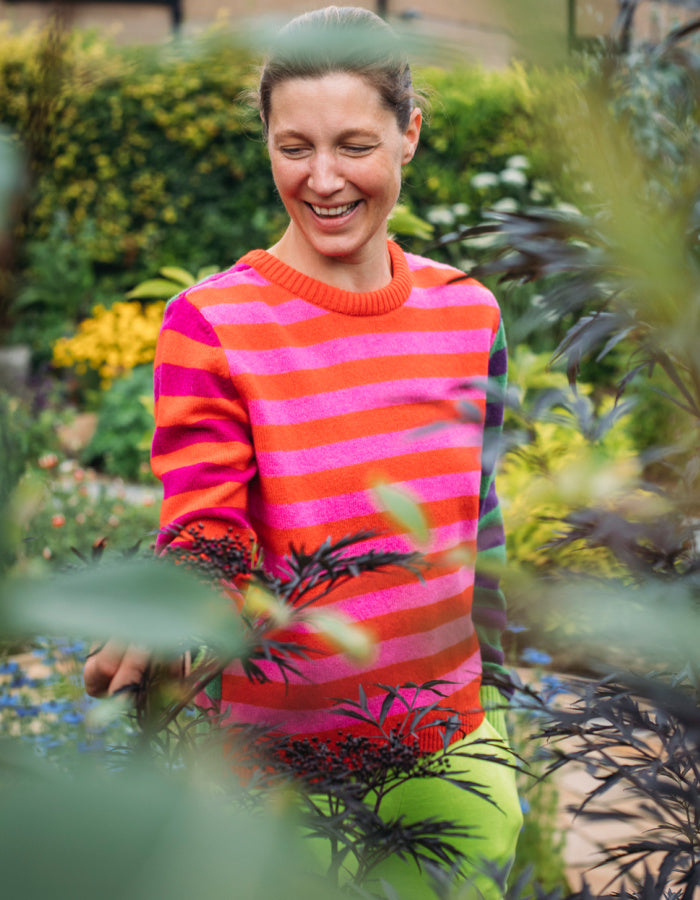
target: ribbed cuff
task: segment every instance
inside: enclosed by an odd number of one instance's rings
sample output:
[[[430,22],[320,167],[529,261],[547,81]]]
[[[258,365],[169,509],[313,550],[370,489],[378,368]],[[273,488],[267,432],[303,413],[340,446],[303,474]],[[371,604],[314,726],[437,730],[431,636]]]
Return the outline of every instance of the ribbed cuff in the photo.
[[[486,719],[492,725],[505,741],[508,741],[508,735],[506,721],[506,711],[508,704],[507,700],[495,685],[482,685],[479,696],[481,704],[484,710]]]

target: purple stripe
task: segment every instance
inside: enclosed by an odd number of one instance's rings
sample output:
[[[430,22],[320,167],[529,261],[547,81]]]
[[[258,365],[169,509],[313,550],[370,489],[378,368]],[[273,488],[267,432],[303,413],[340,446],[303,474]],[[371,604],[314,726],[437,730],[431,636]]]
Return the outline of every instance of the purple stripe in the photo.
[[[154,376],[154,389],[156,401],[162,396],[199,397],[210,399],[232,397],[232,384],[230,380],[203,369],[191,368],[167,363],[163,363],[157,367]]]
[[[202,315],[200,311],[189,302],[185,295],[180,295],[166,307],[161,331],[170,330],[175,331],[196,342],[212,347],[219,347],[220,343],[216,334],[211,326]]]
[[[322,369],[345,362],[396,356],[435,356],[482,351],[486,352],[485,339],[491,337],[491,330],[480,329],[428,332],[400,332],[388,334],[359,335],[340,338],[305,347],[283,347],[259,351],[227,350],[226,354],[234,370],[243,370],[252,374],[268,375],[307,370]]]
[[[487,402],[486,406],[484,426],[486,428],[496,428],[501,426],[503,421],[503,406],[499,403]]]
[[[328,311],[300,299],[296,299],[274,306],[261,301],[241,302],[228,302],[206,306],[205,313],[208,320],[215,326],[237,324],[245,324],[266,325],[270,323],[289,325],[311,320],[323,316],[330,315]]]
[[[236,442],[250,444],[251,440],[249,429],[234,421],[227,419],[201,419],[194,425],[186,425],[162,426],[157,429],[154,436],[152,451],[153,456],[171,453],[196,444],[209,443],[221,443]]]
[[[486,528],[480,528],[478,534],[478,550],[481,551],[492,549],[504,544],[504,530],[500,522]]]
[[[193,491],[201,491],[227,483],[242,484],[250,480],[257,469],[253,463],[243,469],[209,463],[201,463],[182,467],[163,475],[164,498],[170,498],[178,494]]]
[[[507,617],[505,611],[501,609],[482,607],[474,605],[472,612],[472,617],[475,624],[495,629],[504,630],[507,624]]]
[[[490,377],[500,377],[506,375],[507,371],[507,350],[503,348],[496,351],[490,356],[488,369]]]
[[[476,398],[484,394],[474,391],[466,391],[461,387],[462,380],[454,378],[406,378],[348,388],[291,399],[279,400],[254,399],[250,403],[249,409],[251,421],[255,424],[295,424],[348,413],[381,408],[413,402],[426,402],[442,401],[451,395],[456,399]]]
[[[479,513],[480,518],[486,516],[499,506],[499,503],[495,487],[495,482],[492,482],[486,497],[481,503]]]

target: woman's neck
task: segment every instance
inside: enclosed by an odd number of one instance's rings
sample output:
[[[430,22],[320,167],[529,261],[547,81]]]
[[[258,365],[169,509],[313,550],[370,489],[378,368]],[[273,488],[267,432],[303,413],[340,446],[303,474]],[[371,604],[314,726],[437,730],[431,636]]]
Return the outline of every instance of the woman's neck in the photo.
[[[386,240],[374,242],[373,247],[365,247],[360,257],[336,257],[323,255],[314,250],[303,237],[299,240],[293,228],[289,227],[280,240],[269,249],[269,253],[296,270],[316,280],[342,290],[358,293],[366,293],[382,289],[392,281],[392,264]]]

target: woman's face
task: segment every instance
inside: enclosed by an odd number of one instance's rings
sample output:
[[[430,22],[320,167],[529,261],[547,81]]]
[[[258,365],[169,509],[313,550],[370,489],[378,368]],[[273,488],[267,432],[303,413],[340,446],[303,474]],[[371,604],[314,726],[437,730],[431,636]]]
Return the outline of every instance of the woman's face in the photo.
[[[338,72],[319,77],[290,79],[276,86],[272,93],[268,129],[268,144],[275,184],[291,220],[287,235],[300,258],[297,266],[308,272],[322,271],[329,258],[352,264],[374,261],[378,252],[386,257],[387,220],[398,198],[401,181],[401,167],[412,159],[418,141],[421,119],[419,109],[413,109],[408,129],[402,134],[393,112],[384,105],[377,90],[359,75]]]

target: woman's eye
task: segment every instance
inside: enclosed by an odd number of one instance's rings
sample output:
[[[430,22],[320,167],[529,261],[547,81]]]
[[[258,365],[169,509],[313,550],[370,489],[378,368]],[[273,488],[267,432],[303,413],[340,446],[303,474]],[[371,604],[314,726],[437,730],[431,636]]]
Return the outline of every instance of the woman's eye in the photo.
[[[373,149],[372,146],[362,145],[348,145],[344,148],[346,152],[348,152],[352,154],[359,155],[370,152]]]
[[[297,157],[301,155],[305,152],[306,148],[302,147],[281,147],[280,150],[283,155],[290,157]]]

